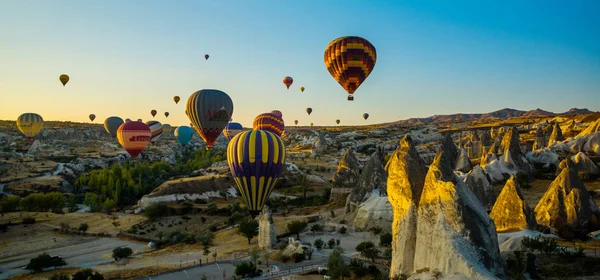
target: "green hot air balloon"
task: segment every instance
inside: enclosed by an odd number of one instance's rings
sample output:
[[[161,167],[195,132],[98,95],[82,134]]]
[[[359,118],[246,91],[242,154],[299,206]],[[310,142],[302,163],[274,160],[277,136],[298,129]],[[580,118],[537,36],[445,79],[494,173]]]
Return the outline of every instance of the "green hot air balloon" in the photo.
[[[214,89],[204,89],[193,93],[189,98],[186,107],[188,116],[194,127],[199,134],[208,145],[207,149],[212,148],[215,141],[230,120],[233,113],[233,103],[230,97],[225,92]]]
[[[104,125],[105,129],[111,136],[116,137],[118,128],[125,122],[120,117],[112,116],[105,120]]]
[[[338,118],[336,121],[336,124],[340,125],[338,124],[340,124],[340,120]]]

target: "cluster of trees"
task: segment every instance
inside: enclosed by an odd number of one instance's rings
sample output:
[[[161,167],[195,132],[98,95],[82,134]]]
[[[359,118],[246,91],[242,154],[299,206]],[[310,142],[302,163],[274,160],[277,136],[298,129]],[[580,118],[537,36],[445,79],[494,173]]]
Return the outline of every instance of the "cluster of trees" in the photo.
[[[56,274],[51,277],[50,280],[104,280],[104,279],[103,275],[97,272],[92,270],[93,269],[85,268],[87,269],[82,269],[73,274],[72,277],[67,274],[63,273]]]
[[[356,259],[352,259],[349,264],[345,263],[342,256],[342,251],[340,248],[336,248],[329,257],[328,262],[328,275],[333,279],[343,279],[347,278],[354,279],[389,279],[386,275],[379,270],[375,265],[371,265],[365,266],[362,261]]]
[[[66,201],[63,194],[59,192],[52,192],[47,194],[37,193],[31,194],[22,199],[16,196],[5,196],[0,199],[0,212],[3,213],[14,212],[18,210],[27,211],[37,211],[42,212],[51,211],[57,213],[61,213]]]
[[[101,170],[94,170],[88,174],[83,175],[75,181],[76,191],[81,190],[87,185],[87,191],[84,204],[89,205],[92,211],[110,210],[111,208],[134,204],[144,195],[149,193],[163,182],[171,177],[176,176],[189,175],[195,170],[208,167],[214,162],[222,161],[224,150],[196,150],[183,156],[175,166],[171,166],[165,162],[158,162],[152,163],[145,161],[134,163],[115,164]]]

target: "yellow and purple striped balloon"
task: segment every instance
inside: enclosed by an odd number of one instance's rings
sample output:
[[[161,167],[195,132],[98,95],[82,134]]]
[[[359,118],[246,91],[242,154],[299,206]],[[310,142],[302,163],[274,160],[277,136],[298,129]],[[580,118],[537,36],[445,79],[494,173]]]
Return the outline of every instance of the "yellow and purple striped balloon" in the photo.
[[[16,123],[18,128],[27,138],[31,140],[37,133],[43,129],[44,120],[39,114],[33,113],[24,113],[18,117]]]
[[[256,215],[261,211],[277,182],[284,168],[285,158],[285,147],[280,137],[273,133],[266,131],[256,130],[242,132],[236,135],[229,143],[227,150],[227,158],[231,173],[241,194],[245,201],[252,215]]]
[[[268,131],[274,133],[278,136],[281,136],[284,132],[285,126],[284,122],[282,118],[272,113],[264,113],[259,115],[254,119],[253,124],[253,130],[261,130]]]

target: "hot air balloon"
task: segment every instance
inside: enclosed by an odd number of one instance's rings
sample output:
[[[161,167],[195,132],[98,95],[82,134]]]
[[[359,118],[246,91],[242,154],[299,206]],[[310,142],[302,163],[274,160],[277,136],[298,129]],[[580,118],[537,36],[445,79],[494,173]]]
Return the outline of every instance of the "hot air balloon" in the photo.
[[[369,41],[363,38],[355,36],[347,36],[338,38],[330,42],[325,50],[324,57],[325,66],[334,79],[340,84],[349,95],[347,100],[354,100],[352,95],[371,73],[376,63],[376,49]]]
[[[118,129],[124,122],[120,117],[112,116],[105,120],[104,125],[105,130],[113,137],[117,137],[117,131]],[[129,123],[129,121],[131,120],[127,119]]]
[[[19,116],[16,122],[18,129],[30,140],[40,131],[43,129],[44,120],[41,116],[35,113],[24,113]]]
[[[167,117],[169,116],[169,112],[165,112],[164,114],[166,118]]]
[[[154,118],[156,116],[157,112],[156,110],[151,110],[151,114]]]
[[[205,60],[208,60],[209,56],[208,54],[205,54],[204,58],[205,56]]]
[[[337,123],[339,126],[340,120],[338,118],[336,121],[336,125]]]
[[[223,135],[230,140],[236,135],[241,132],[243,131],[243,127],[241,124],[234,122],[229,122],[225,127],[223,131]]]
[[[283,82],[286,86],[288,90],[290,86],[291,86],[293,82],[293,78],[288,76],[287,76],[283,78]]]
[[[311,114],[313,110],[311,109],[313,108],[307,108],[306,111],[308,114],[309,116]]]
[[[364,113],[363,116],[363,117],[366,121],[369,117],[369,114],[368,113]]]
[[[180,97],[178,96],[174,96],[173,99],[176,104],[178,104],[179,100],[180,102]]]
[[[203,89],[192,94],[189,98],[187,104],[188,117],[193,124],[196,130],[207,144],[209,149],[213,147],[214,142],[220,134],[229,121],[233,113],[233,104],[231,99],[226,93],[219,90],[211,89]]]
[[[283,119],[271,113],[264,113],[259,115],[254,119],[253,124],[253,130],[260,130],[272,132],[278,136],[282,135],[285,127]]]
[[[128,118],[124,121],[127,122],[131,122],[131,119]]]
[[[298,120],[294,120],[295,125],[298,125]]]
[[[95,114],[91,114],[90,113],[89,118],[92,122],[94,121],[96,117]]]
[[[303,87],[301,87],[300,90],[302,92],[304,92],[305,88]]]
[[[281,118],[282,118],[282,112],[278,110],[274,110],[270,112],[270,113],[275,115]]]
[[[163,126],[160,122],[156,121],[150,121],[146,122],[146,124],[150,129],[151,133],[151,137],[150,141],[151,143],[155,143],[160,138],[163,133]]]
[[[137,121],[139,122],[143,122],[142,119],[138,119]]]
[[[178,126],[174,131],[174,135],[179,143],[183,146],[184,146],[189,143],[193,135],[193,130],[191,127],[185,126]]]
[[[59,76],[59,80],[63,85],[63,87],[67,84],[69,80],[69,76],[65,74],[63,74]]]
[[[123,124],[118,128],[117,133],[117,138],[122,147],[129,153],[132,158],[136,158],[147,146],[151,138],[151,131],[149,127],[142,122],[136,122],[128,122]]]
[[[310,126],[313,127],[315,125],[312,123],[310,123]]]
[[[264,205],[278,181],[278,179],[284,168],[285,156],[285,147],[281,138],[274,134],[266,131],[257,130],[243,132],[238,134],[229,142],[227,150],[227,158],[231,173],[237,185],[241,195],[246,203],[251,214],[255,216],[261,211]]]

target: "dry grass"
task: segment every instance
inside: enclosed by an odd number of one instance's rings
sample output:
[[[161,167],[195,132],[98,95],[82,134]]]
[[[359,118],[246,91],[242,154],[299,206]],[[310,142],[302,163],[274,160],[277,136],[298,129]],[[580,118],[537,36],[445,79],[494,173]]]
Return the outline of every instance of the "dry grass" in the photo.
[[[36,160],[27,158],[23,158],[21,162],[16,159],[0,160],[2,164],[2,168],[0,168],[0,173],[4,174],[0,179],[0,183],[10,182],[11,181],[24,179],[43,175],[44,173],[53,171],[57,168],[58,164],[56,162],[47,160]]]
[[[10,279],[17,280],[45,280],[50,279],[50,277],[56,274],[63,273],[70,275],[74,274],[75,273],[80,269],[78,268],[60,268],[62,269],[58,269],[32,274],[24,274],[16,276]]]
[[[138,226],[137,233],[144,232],[146,233],[144,235],[136,234],[139,236],[150,238],[158,239],[158,233],[162,232],[166,233],[170,232],[179,231],[191,233],[195,234],[199,234],[209,229],[212,224],[221,225],[226,221],[227,217],[196,215],[186,215],[191,218],[189,221],[183,220],[181,216],[173,216],[165,217],[153,222],[149,221]],[[205,217],[206,221],[202,224],[201,217]]]

